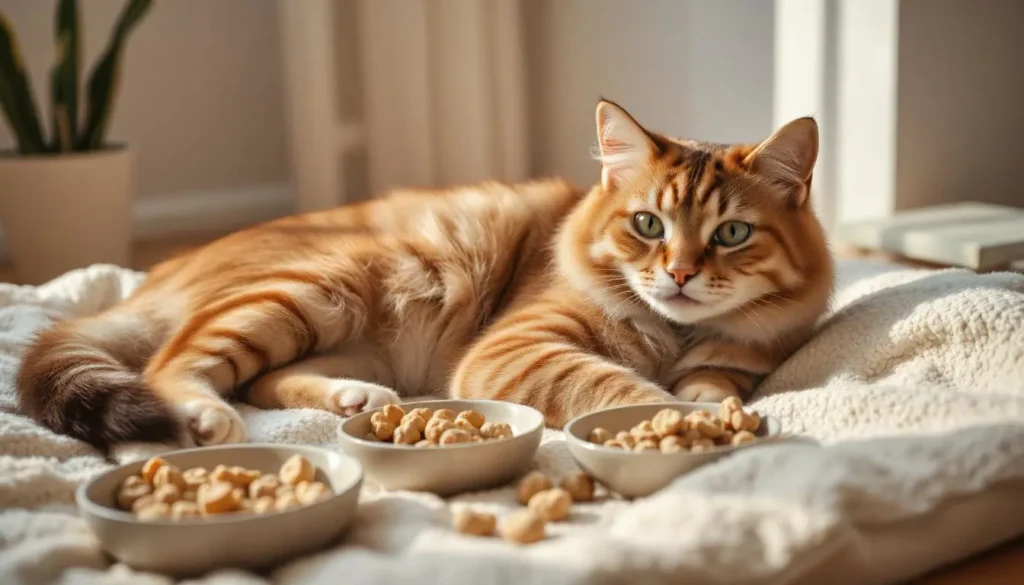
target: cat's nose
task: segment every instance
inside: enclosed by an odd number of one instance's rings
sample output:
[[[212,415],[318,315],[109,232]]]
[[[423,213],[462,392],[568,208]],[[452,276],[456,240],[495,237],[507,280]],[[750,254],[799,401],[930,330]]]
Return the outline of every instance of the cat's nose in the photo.
[[[666,267],[666,271],[680,287],[682,286],[697,273],[696,267],[689,265],[674,265],[670,267]]]

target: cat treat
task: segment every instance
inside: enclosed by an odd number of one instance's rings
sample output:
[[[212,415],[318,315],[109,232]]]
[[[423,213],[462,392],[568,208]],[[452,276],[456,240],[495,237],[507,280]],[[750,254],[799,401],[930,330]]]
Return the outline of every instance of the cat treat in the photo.
[[[283,464],[277,474],[264,474],[259,471],[236,466],[219,465],[209,472],[204,468],[198,467],[182,470],[158,457],[151,458],[143,466],[141,475],[132,475],[122,482],[116,499],[118,508],[132,512],[139,520],[179,520],[207,517],[232,513],[247,513],[264,514],[312,505],[334,495],[328,486],[315,480],[316,468],[302,455],[294,455]]]
[[[457,413],[449,409],[440,409],[433,411],[428,408],[416,408],[406,412],[400,406],[390,404],[370,417],[371,431],[366,435],[366,439],[379,442],[385,442],[419,448],[438,447],[510,438],[514,435],[509,423],[488,421],[483,414],[470,410]]]
[[[761,418],[758,413],[743,409],[742,403],[738,397],[728,397],[720,403],[718,415],[704,410],[694,411],[684,416],[679,411],[668,408],[659,411],[652,419],[642,421],[630,429],[617,432],[614,436],[608,429],[596,428],[587,436],[590,442],[611,448],[634,452],[659,451],[663,453],[673,453],[682,451],[703,452],[722,446],[735,445],[756,441],[756,431],[760,428]]]

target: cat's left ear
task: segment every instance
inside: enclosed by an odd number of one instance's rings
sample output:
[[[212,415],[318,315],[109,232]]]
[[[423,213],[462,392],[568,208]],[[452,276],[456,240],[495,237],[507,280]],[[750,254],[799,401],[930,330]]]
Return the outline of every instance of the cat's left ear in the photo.
[[[818,154],[819,146],[818,124],[812,117],[804,117],[792,121],[782,127],[766,140],[759,145],[746,157],[745,162],[752,171],[776,183],[790,191],[795,205],[802,206],[808,198],[811,178]]]
[[[596,117],[598,140],[598,151],[595,156],[602,162],[602,186],[607,190],[623,185],[644,171],[650,164],[656,155],[657,147],[645,130],[634,118],[618,105],[606,100],[602,100],[597,104]]]

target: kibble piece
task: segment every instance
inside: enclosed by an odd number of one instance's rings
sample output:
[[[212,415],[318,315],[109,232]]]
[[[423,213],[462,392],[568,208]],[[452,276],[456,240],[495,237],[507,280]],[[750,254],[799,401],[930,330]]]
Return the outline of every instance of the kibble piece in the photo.
[[[755,435],[751,432],[746,430],[741,430],[734,434],[731,441],[731,445],[740,445],[745,443],[752,442],[756,439]]]
[[[633,437],[635,441],[650,440],[657,440],[660,438],[654,429],[651,421],[645,420],[630,429],[629,434]]]
[[[302,455],[296,454],[289,458],[282,466],[279,471],[279,478],[284,484],[295,485],[301,481],[313,481],[315,474],[315,470],[312,464]]]
[[[692,444],[693,441],[704,438],[703,434],[698,430],[691,426],[684,431],[681,436],[686,444]]]
[[[465,508],[454,511],[453,517],[453,527],[461,533],[477,536],[492,536],[496,528],[496,517],[492,514],[478,512]]]
[[[143,485],[148,485],[146,481],[140,476],[136,475],[132,475],[123,480],[121,484],[121,489],[131,488]]]
[[[481,435],[480,429],[473,425],[469,420],[462,418],[457,418],[454,422],[455,426],[460,429],[466,432],[472,436]]]
[[[209,480],[209,476],[208,471],[202,467],[196,467],[185,470],[182,474],[182,477],[187,487],[194,489]]]
[[[547,521],[559,521],[565,519],[568,515],[571,508],[572,498],[570,494],[567,490],[560,488],[553,488],[536,493],[528,502],[528,507]]]
[[[158,503],[155,499],[152,494],[148,494],[139,498],[133,503],[131,508],[132,512],[137,514],[140,510],[154,504]]]
[[[466,420],[471,423],[474,427],[479,429],[486,421],[484,415],[472,410],[465,410],[458,413],[457,419],[461,418]]]
[[[410,425],[415,427],[419,433],[424,433],[427,423],[427,419],[425,419],[418,414],[410,413],[404,416],[399,426]]]
[[[615,435],[615,440],[617,441],[626,449],[631,449],[635,446],[636,441],[630,433],[625,431],[621,431]]]
[[[223,481],[216,481],[200,486],[197,495],[197,503],[201,512],[205,515],[226,513],[238,509],[240,502],[235,491],[235,486],[231,483]]]
[[[455,418],[455,414],[452,410],[448,409],[439,409],[434,411],[432,419],[438,419],[447,420],[454,423]]]
[[[525,475],[519,482],[517,486],[517,500],[522,504],[528,504],[532,497],[539,492],[553,488],[552,481],[543,473],[535,470]]]
[[[683,423],[683,416],[681,412],[670,408],[666,408],[659,411],[652,419],[652,426],[654,430],[660,437],[664,438],[671,435],[676,435],[681,430]]]
[[[614,439],[610,432],[603,428],[598,427],[592,430],[587,439],[592,443],[604,445],[607,441]]]
[[[709,438],[698,438],[691,443],[690,450],[693,452],[703,452],[708,451],[714,448],[715,444],[713,440]]]
[[[286,494],[290,494],[294,493],[294,486],[286,484],[282,484],[275,490],[274,494],[275,498],[279,498]]]
[[[572,501],[577,502],[592,501],[594,494],[594,483],[592,478],[584,472],[578,472],[568,475],[560,481],[559,487],[567,492],[571,497]]]
[[[722,400],[722,401],[719,405],[719,410],[718,415],[721,420],[727,423],[731,420],[732,414],[736,412],[742,411],[743,407],[741,399],[736,396],[730,396]]]
[[[153,496],[155,501],[167,504],[169,505],[181,499],[181,490],[176,485],[170,484],[165,484],[156,488],[153,492]]]
[[[140,520],[155,520],[168,518],[170,516],[171,508],[168,504],[160,502],[155,502],[136,511],[136,517]]]
[[[183,501],[178,501],[170,506],[170,516],[175,520],[179,520],[187,518],[200,517],[199,507],[193,502]]]
[[[209,481],[236,483],[235,472],[230,468],[224,465],[217,465],[209,475]]]
[[[275,498],[271,496],[262,496],[255,501],[252,508],[252,512],[259,514],[266,514],[272,511],[274,511],[276,502]]]
[[[399,425],[406,413],[401,407],[393,404],[389,404],[383,407],[381,411],[392,425]]]
[[[385,441],[393,439],[393,434],[396,427],[390,422],[386,420],[381,421],[376,421],[371,423],[373,433],[378,440]]]
[[[424,421],[429,422],[433,415],[433,410],[429,408],[425,407],[418,407],[420,408],[415,408],[410,411],[407,416],[413,415],[414,416],[418,416],[424,420]]]
[[[662,453],[673,453],[685,450],[687,446],[683,438],[677,435],[671,435],[663,438],[659,443],[659,448]]]
[[[156,487],[167,485],[173,485],[181,490],[185,489],[187,485],[179,468],[173,465],[168,464],[160,467],[155,474],[153,478],[153,485]]]
[[[513,513],[503,519],[500,529],[501,536],[507,540],[522,544],[528,544],[542,540],[545,536],[545,520],[540,516],[531,510],[525,509]]]
[[[287,493],[277,498],[275,504],[275,511],[284,511],[300,507],[301,505],[294,493]]]
[[[433,443],[439,443],[443,433],[456,427],[453,422],[446,419],[433,418],[429,421],[425,432],[427,439]]]
[[[401,425],[394,431],[393,438],[395,444],[413,445],[421,439],[421,435],[419,430],[415,424],[410,423]]]
[[[450,445],[470,442],[473,436],[464,430],[457,428],[453,428],[444,432],[441,436],[439,442],[440,445]]]
[[[633,450],[634,452],[655,451],[659,450],[659,443],[653,439],[644,439],[639,441],[634,445]]]
[[[135,503],[140,499],[151,494],[152,489],[147,483],[139,483],[141,484],[132,485],[128,487],[124,487],[120,490],[117,496],[117,502],[119,507],[124,510],[132,510]]]
[[[261,477],[262,474],[257,470],[252,470],[237,466],[229,469],[234,473],[236,485],[246,488],[255,480]]]
[[[622,449],[626,449],[628,448],[616,439],[611,439],[603,443],[603,446],[611,448]]]
[[[297,500],[301,505],[306,506],[328,499],[331,495],[330,489],[324,484],[320,482],[302,482],[295,487],[295,496]]]
[[[266,474],[257,479],[249,484],[248,489],[248,494],[250,498],[255,499],[265,496],[273,496],[276,490],[280,485],[280,481],[276,475]]]
[[[423,440],[418,441],[414,446],[418,448],[428,447],[432,447],[435,445],[430,440],[426,439],[421,439]]]
[[[760,416],[757,412],[748,412],[742,410],[732,413],[730,424],[735,431],[746,431],[753,432],[758,430],[761,421]]]
[[[701,418],[692,422],[692,428],[698,432],[703,437],[713,439],[719,438],[724,434],[725,430],[720,420],[710,417],[706,419]]]
[[[151,485],[155,476],[160,467],[167,465],[167,462],[163,459],[159,457],[152,457],[144,464],[141,470],[142,478]]]
[[[480,428],[481,435],[486,438],[491,439],[501,439],[510,438],[514,435],[511,427],[508,423],[502,422],[485,422]]]

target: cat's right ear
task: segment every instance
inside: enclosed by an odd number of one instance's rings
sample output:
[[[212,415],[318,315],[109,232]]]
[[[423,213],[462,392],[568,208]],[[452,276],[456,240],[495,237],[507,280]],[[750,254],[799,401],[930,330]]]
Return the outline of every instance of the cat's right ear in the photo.
[[[608,190],[628,182],[649,166],[655,156],[657,148],[645,130],[622,108],[613,102],[602,100],[597,104],[596,115],[598,142],[598,150],[595,154],[597,159],[602,163],[601,179],[603,187]]]

